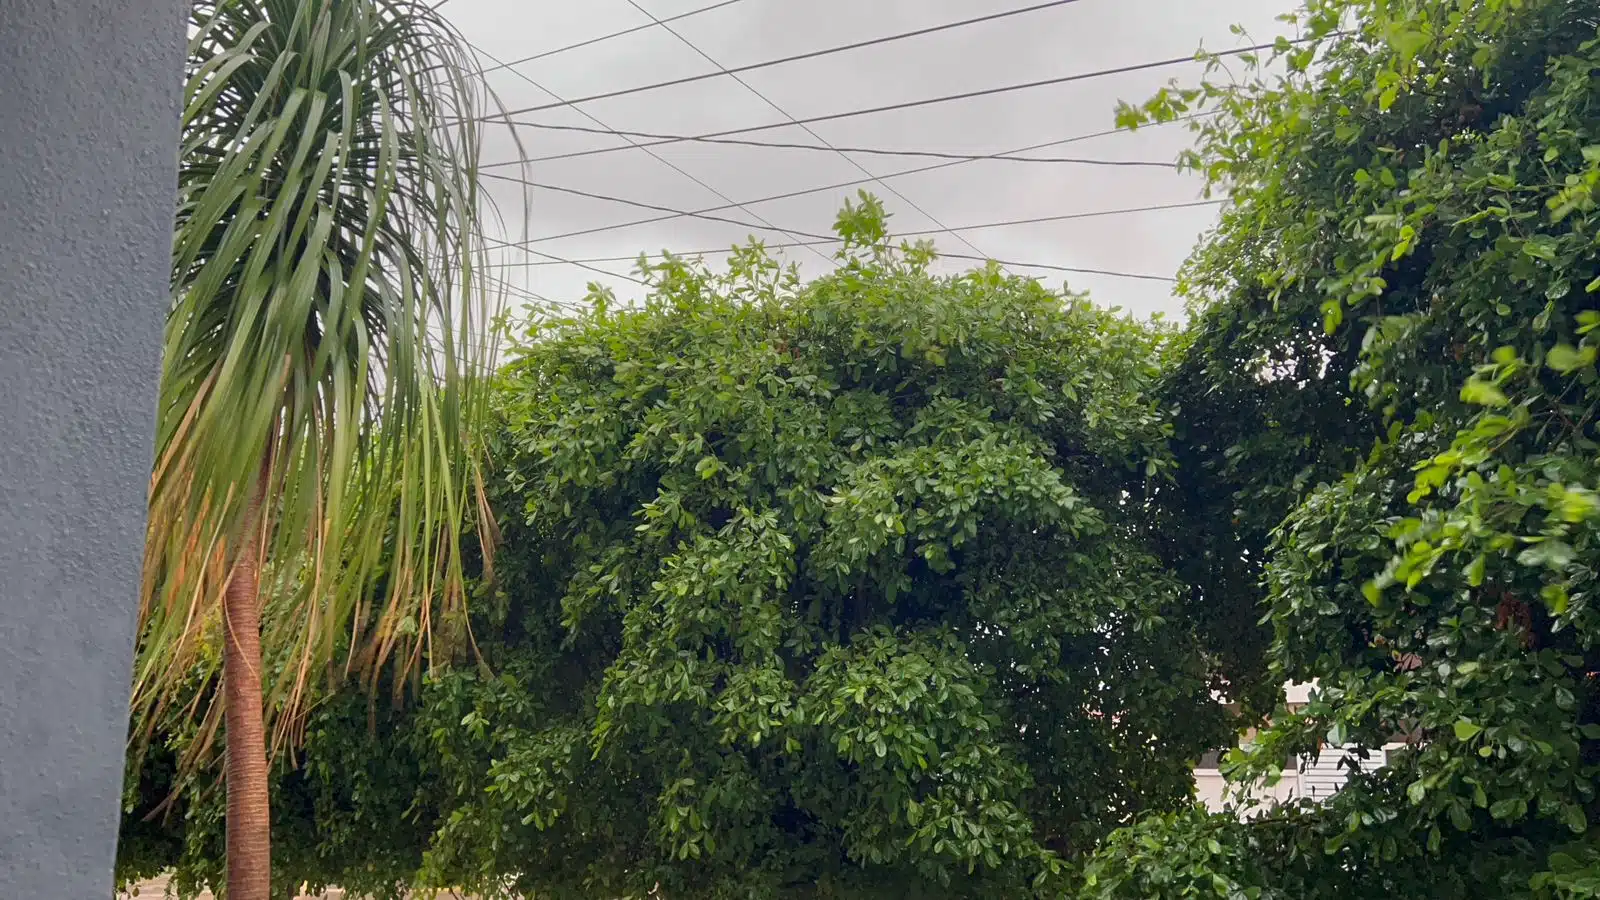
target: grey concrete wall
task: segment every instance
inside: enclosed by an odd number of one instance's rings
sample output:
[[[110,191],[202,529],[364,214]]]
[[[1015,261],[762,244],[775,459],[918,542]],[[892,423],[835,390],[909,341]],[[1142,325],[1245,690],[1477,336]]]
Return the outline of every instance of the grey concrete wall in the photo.
[[[183,0],[0,0],[0,898],[111,898],[131,659],[163,315],[169,268],[183,40]]]

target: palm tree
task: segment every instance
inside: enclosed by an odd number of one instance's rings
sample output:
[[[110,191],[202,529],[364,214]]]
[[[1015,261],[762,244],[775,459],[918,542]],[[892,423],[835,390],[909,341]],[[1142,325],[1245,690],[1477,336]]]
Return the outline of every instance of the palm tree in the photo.
[[[196,0],[191,13],[170,310],[167,321],[133,706],[146,727],[172,705],[197,670],[214,676],[221,634],[220,685],[194,713],[210,736],[222,722],[225,738],[227,893],[229,900],[269,900],[268,752],[290,742],[320,679],[357,667],[372,674],[389,664],[414,674],[444,622],[459,622],[466,597],[459,535],[482,494],[472,434],[485,400],[483,371],[492,365],[492,297],[487,293],[476,174],[476,120],[481,98],[464,43],[422,0]],[[209,737],[195,743],[191,763],[210,745]]]

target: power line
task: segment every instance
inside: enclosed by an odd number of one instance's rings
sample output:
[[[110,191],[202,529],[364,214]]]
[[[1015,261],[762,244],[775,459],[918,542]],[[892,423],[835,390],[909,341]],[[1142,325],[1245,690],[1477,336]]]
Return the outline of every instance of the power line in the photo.
[[[1031,224],[1035,224],[1149,212],[1174,210],[1219,205],[1224,202],[1221,198],[1202,200],[1025,218],[970,225],[900,232],[899,237],[914,237]],[[676,210],[668,207],[561,186],[550,185],[490,174],[485,176],[520,183],[529,187],[571,194],[588,198],[654,210],[671,212],[671,218],[693,217],[751,228],[757,227],[740,221],[695,211]],[[763,229],[791,236],[800,235],[822,243],[836,243],[836,238],[797,229],[779,228],[770,224]],[[495,241],[497,246],[526,248],[526,242]],[[818,245],[808,241],[797,241],[791,246],[808,247]],[[528,249],[538,255],[550,255]],[[549,240],[541,237],[533,241]]]
[[[630,138],[624,138],[633,146],[644,151],[650,156],[713,194],[733,207],[739,208],[764,226],[772,227],[769,222],[743,204],[739,203],[681,167]],[[560,100],[558,95],[519,70],[512,69],[513,74],[522,79],[537,89]],[[585,110],[577,109],[577,112],[601,128],[611,129],[606,123]],[[476,51],[492,61],[498,62],[497,58],[480,47],[469,44]],[[818,253],[825,263],[831,264],[830,260]],[[480,173],[487,177],[497,177],[490,173]]]
[[[480,173],[480,177],[504,181],[538,189],[567,194],[667,213],[666,218],[690,217],[749,228],[779,232],[793,237],[797,235],[816,238],[823,236],[812,233],[779,228],[762,219],[765,228],[740,220],[708,213],[681,210],[671,207],[591,192],[571,187],[548,184],[491,173]],[[527,243],[548,240],[547,238],[538,238],[525,242],[505,242],[504,246],[526,247]],[[806,246],[805,242],[798,242],[795,246]],[[601,227],[600,231],[611,230]]]
[[[1118,160],[1071,157],[1048,157],[1026,156],[1004,153],[979,154],[936,151],[874,148],[789,142],[773,142],[607,129],[548,123],[519,122],[518,125],[540,129],[676,142],[690,142],[764,148],[785,149],[968,161],[992,160],[1031,163],[1049,163],[1120,167],[1175,168],[1175,163],[1144,160]],[[558,155],[480,165],[480,169],[490,169],[536,163],[562,158]]]
[[[502,62],[491,68],[483,70],[484,74],[506,68],[512,68],[530,62],[656,27],[663,24],[695,16],[738,3],[744,0],[724,0],[716,3],[654,21],[560,47],[508,62]]]
[[[574,260],[561,257],[528,248],[520,248],[528,253],[540,256],[545,258],[553,263],[572,265],[599,274],[630,281],[640,285],[648,285],[645,281],[629,274],[618,273],[596,267],[583,260]]]
[[[645,281],[628,274],[620,273],[596,267],[593,263],[609,261],[601,259],[572,259],[528,248],[520,248],[526,253],[542,257],[542,261],[535,263],[525,261],[520,263],[499,263],[496,268],[524,268],[534,265],[571,265],[594,273],[645,285]],[[520,287],[503,278],[486,273],[485,277],[492,282],[542,301],[554,303],[559,302],[535,293],[531,289]],[[492,242],[496,241],[492,238],[487,238]]]
[[[919,29],[742,66],[668,80],[646,85],[591,95],[556,104],[547,104],[510,111],[510,116],[634,94],[757,70],[912,38],[1078,2],[1080,0],[1050,0],[1034,5]]]
[[[883,179],[919,174],[966,164],[986,157],[978,156],[970,160],[948,161],[886,173],[877,179],[865,178],[786,192],[746,201],[747,206],[855,187]],[[522,241],[518,246],[598,233],[666,221],[691,215],[687,212],[671,211],[664,215],[634,220],[617,224],[576,230]],[[1109,129],[1075,136],[1023,146],[994,155],[1010,155],[1074,143],[1125,133],[1126,129]],[[1152,127],[1203,118],[1215,114],[1209,111],[1181,117]],[[735,208],[733,204],[697,209],[693,214],[698,216]],[[496,177],[489,173],[481,173],[486,177]]]
[[[515,284],[505,279],[488,275],[484,276],[488,282],[511,294],[515,295],[523,299],[535,300],[541,302],[553,304],[560,303],[528,289]]]
[[[735,252],[734,247],[665,253],[643,254],[631,256],[596,257],[583,259],[558,261],[544,260],[503,264],[509,267],[539,267],[574,263],[636,262],[642,257],[647,259],[664,258],[669,255],[675,257],[690,258],[714,254],[725,254]],[[995,259],[997,263],[1005,267],[1044,269],[1069,273],[1099,275],[1122,278],[1175,283],[1177,279],[1167,276],[1052,264],[1001,260]],[[937,257],[988,262],[989,257],[943,252],[939,252]],[[782,249],[800,246],[796,243],[786,242],[762,245],[763,249]],[[810,241],[805,243],[818,246],[828,243],[840,243],[838,238],[827,241]]]
[[[558,301],[503,279],[491,277],[489,280],[508,293],[521,299],[537,302],[552,307],[575,309],[580,309],[584,308],[581,303],[570,301]]]
[[[1135,64],[1004,86],[809,117],[793,121],[743,127],[707,133],[699,138],[717,138],[777,129],[797,125],[812,124],[914,108],[1011,92],[1197,62],[1197,57],[1187,56]],[[596,155],[631,149],[627,147],[608,147],[548,156],[544,160],[562,159]],[[1274,48],[1275,44],[1268,43],[1219,52],[1217,56],[1241,55]],[[683,142],[674,138],[635,145],[639,149]],[[523,110],[504,114],[508,117],[532,110]],[[510,124],[531,124],[512,120]]]
[[[669,256],[687,258],[715,254],[733,253],[738,248],[726,247],[682,252],[668,251],[653,253],[643,253],[627,256],[591,257],[561,261],[537,260],[503,264],[504,267],[533,268],[571,263],[597,263],[636,262],[641,259],[663,259]],[[761,249],[793,248],[803,246],[821,246],[831,243],[838,243],[840,238],[820,239],[798,242],[760,243]]]
[[[914,237],[935,235],[951,231],[964,231],[1095,218],[1111,216],[1214,206],[1225,202],[1220,199],[1202,200],[1144,206],[1016,219],[958,227],[951,229],[929,229],[899,233],[901,237]]]
[[[1023,268],[1036,268],[1074,274],[1087,274],[1128,279],[1154,281],[1166,283],[1176,283],[1177,279],[1172,277],[1141,273],[1131,273],[1088,267],[1075,267],[1051,264],[1008,261],[996,259],[992,261],[1004,267]],[[988,262],[988,259],[961,254],[947,253],[939,253],[940,257]]]
[[[795,117],[739,75],[731,71],[672,27],[659,22],[635,0],[627,0],[635,9],[657,22],[669,33],[723,73],[731,77],[748,91],[792,123],[799,124]],[[802,129],[814,139],[835,152],[844,160],[884,189],[908,205],[911,209],[942,228],[943,224],[938,218],[869,170],[858,160],[831,147],[827,140],[809,126],[801,125]],[[983,255],[983,251],[974,245],[964,235],[954,234],[955,238],[977,254]]]

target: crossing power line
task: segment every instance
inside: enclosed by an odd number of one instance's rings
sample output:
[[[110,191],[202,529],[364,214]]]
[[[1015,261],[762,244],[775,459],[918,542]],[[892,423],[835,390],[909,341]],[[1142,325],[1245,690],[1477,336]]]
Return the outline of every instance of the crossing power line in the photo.
[[[906,204],[914,211],[941,228],[943,224],[938,218],[884,180],[879,178],[858,160],[833,148],[828,141],[809,126],[801,125],[802,129],[813,139],[834,152],[847,163],[872,180],[883,189]],[[698,46],[669,25],[662,24],[663,28],[709,63],[725,74],[730,76],[750,93],[791,122],[799,124],[793,115],[739,75],[732,72]],[[955,232],[954,237],[977,255],[984,252],[963,235]],[[627,0],[635,9],[655,20],[636,0]]]
[[[890,149],[791,142],[763,141],[608,129],[548,123],[518,122],[520,126],[553,131],[584,133],[646,140],[702,143],[762,148],[803,150],[823,152],[972,161],[988,160],[1031,163],[1075,164],[1095,166],[1122,167],[1175,168],[1175,163],[1149,160],[1122,160],[1070,157],[1040,157],[1002,153],[980,154],[908,149]],[[480,170],[510,167],[564,158],[563,154],[479,165]]]
[[[968,231],[1033,224],[1047,223],[1152,212],[1169,211],[1221,205],[1224,201],[1220,199],[1202,200],[1142,206],[1014,219],[956,227],[949,229],[929,229],[901,232],[899,237],[918,237],[936,235],[951,231]]]
[[[646,285],[646,282],[632,275],[615,272],[597,267],[587,260],[569,259],[529,248],[521,248],[525,252],[542,257],[549,263],[571,265],[595,273],[629,281],[642,285]]]
[[[551,185],[487,173],[483,176],[518,183],[527,187],[579,196],[597,200],[670,213],[669,218],[690,217],[750,228],[809,238],[824,243],[834,242],[837,238],[793,228],[781,228],[769,224],[761,228],[738,220],[707,213],[685,210],[587,191],[565,186]],[[1002,227],[1064,221],[1157,211],[1166,211],[1218,205],[1225,201],[1219,198],[1107,210],[1071,213],[1006,220],[988,223],[900,232],[899,237],[912,237],[980,230]],[[549,240],[554,238],[538,238],[527,242],[496,241],[497,246],[526,248],[527,243]],[[811,242],[799,241],[793,246],[812,246]]]
[[[646,259],[659,259],[671,256],[685,259],[734,252],[734,248],[718,248],[676,252],[637,254],[633,256],[618,256],[560,260],[540,260],[501,264],[509,268],[533,268],[566,264],[636,262],[642,257]],[[1175,283],[1176,279],[1168,276],[1140,273],[1132,273],[1103,269],[995,259],[996,263],[1008,268],[1030,268],[1080,274],[1089,274],[1130,279]],[[940,251],[937,257],[944,258],[988,262],[989,257]],[[765,249],[786,249],[800,246],[799,242],[782,242],[760,245]],[[804,242],[808,246],[820,246],[830,243],[840,243],[838,238],[827,241],[817,240]]]
[[[825,114],[789,121],[747,126],[702,134],[699,138],[719,138],[771,130],[797,125],[806,125],[965,100],[1042,87],[1069,83],[1196,62],[1196,56],[1185,56],[1128,65],[1021,83],[859,109]],[[627,147],[607,147],[547,156],[546,160],[591,156],[631,149]],[[1267,43],[1218,52],[1217,56],[1237,56],[1275,48],[1275,44]],[[640,148],[682,143],[678,138],[638,144]],[[508,117],[530,111],[525,110],[503,114],[513,124],[528,124]]]
[[[624,138],[633,146],[643,150],[649,156],[713,194],[733,207],[737,207],[764,225],[771,226],[769,222],[744,204],[735,201],[705,181],[647,147],[630,138]],[[558,95],[519,70],[512,69],[513,74],[547,95],[561,99]],[[578,108],[577,112],[600,128],[610,130],[610,126],[589,112]],[[495,57],[482,48],[468,43],[473,50],[491,61],[497,61]],[[495,177],[492,173],[480,172],[481,177]],[[827,258],[817,254],[827,263]]]
[[[809,188],[794,190],[745,201],[747,206],[857,187],[879,180],[929,172],[967,164],[987,157],[977,156],[972,159],[947,161],[885,173],[876,179],[862,178]],[[691,216],[690,211],[668,211],[662,215],[632,220],[625,222],[576,230],[529,239],[519,245],[526,245],[617,230]],[[1108,129],[1014,148],[994,155],[1011,155],[1091,140],[1123,133],[1125,129]],[[715,213],[735,207],[734,203],[720,206],[707,207],[692,211],[695,216]],[[1181,117],[1152,127],[1189,121],[1213,115],[1210,111]],[[494,173],[482,172],[482,178],[495,177]],[[520,184],[523,179],[500,177]]]
[[[1071,4],[1078,0],[1058,0],[732,68],[723,66],[667,23],[734,5],[743,0],[724,0],[661,19],[629,0],[650,22],[506,63],[475,47],[494,66],[480,69],[481,74],[507,69],[555,101],[498,114],[492,118],[535,129],[604,135],[628,141],[625,145],[513,160],[480,167],[488,170],[639,148],[727,202],[719,206],[692,211],[486,172],[481,177],[651,210],[660,216],[518,241],[492,241],[502,249],[519,249],[540,259],[502,265],[525,267],[567,265],[648,287],[646,280],[596,265],[640,260],[640,256],[570,259],[532,248],[531,244],[685,217],[698,218],[788,236],[791,240],[761,245],[773,249],[804,248],[827,260],[816,248],[840,244],[838,237],[776,226],[748,208],[765,202],[875,183],[916,209],[916,204],[887,184],[887,179],[984,160],[1176,169],[1175,163],[1054,156],[1025,156],[1031,151],[1118,133],[1118,128],[984,155],[928,150],[833,146],[809,125],[1197,62],[1203,55],[1169,58],[1021,83],[796,119],[743,79],[740,73],[831,55]],[[710,63],[716,71],[571,99],[560,97],[515,68],[524,63],[660,26]],[[837,153],[863,173],[864,178],[737,202],[657,154],[650,148],[681,143],[700,143]],[[593,101],[647,92],[724,76],[733,78],[787,120],[699,134],[668,134],[614,129],[579,107]],[[1203,200],[1012,219],[951,227],[917,208],[938,227],[898,233],[900,239],[949,234],[975,253],[939,252],[938,257],[992,263],[1005,267],[1173,283],[1175,278],[1163,275],[996,259],[967,242],[966,233],[995,228],[1213,206],[1224,201]],[[848,154],[931,158],[938,163],[876,175]],[[591,121],[595,127],[512,120],[514,116],[569,107]],[[735,137],[791,126],[803,128],[816,143],[765,141]],[[499,285],[528,299],[550,302],[548,298],[497,278]],[[1259,44],[1209,55],[1236,56],[1272,49],[1276,44]],[[741,209],[762,224],[715,214],[728,209]],[[671,254],[678,257],[734,252],[728,248]],[[1200,118],[1205,112],[1178,120]]]
[[[789,229],[781,229],[761,219],[764,224],[760,226],[741,220],[704,212],[680,210],[673,207],[660,205],[597,193],[571,187],[544,183],[492,173],[480,173],[480,177],[517,184],[526,187],[566,194],[666,213],[666,218],[690,217],[748,228],[778,232],[792,236],[825,237],[814,233]],[[507,246],[524,246],[528,243],[544,241],[553,238],[536,238],[526,242],[511,243]],[[806,246],[803,241],[796,246]],[[610,228],[602,228],[596,230],[605,231]]]
[[[1033,5],[851,43],[746,65],[667,80],[640,86],[585,96],[560,103],[539,105],[510,111],[511,115],[535,112],[661,89],[778,66],[937,33],[1074,3],[1080,0],[1050,0]]]
[[[531,55],[507,62],[499,62],[495,66],[483,70],[484,74],[507,68],[511,68],[534,61],[657,27],[664,24],[685,19],[739,3],[744,0],[722,0],[722,1],[663,18]]]

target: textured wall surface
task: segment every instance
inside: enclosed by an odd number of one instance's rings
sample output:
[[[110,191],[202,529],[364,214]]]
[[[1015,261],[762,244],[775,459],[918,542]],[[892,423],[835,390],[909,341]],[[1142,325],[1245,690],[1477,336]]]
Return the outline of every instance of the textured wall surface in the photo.
[[[109,899],[122,773],[123,746],[163,313],[168,280],[183,39],[183,0],[0,0],[0,897]]]

